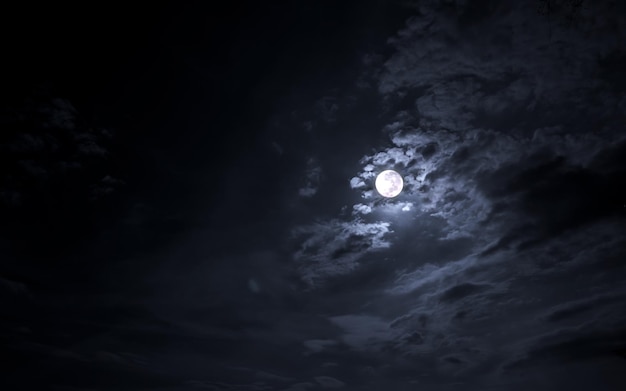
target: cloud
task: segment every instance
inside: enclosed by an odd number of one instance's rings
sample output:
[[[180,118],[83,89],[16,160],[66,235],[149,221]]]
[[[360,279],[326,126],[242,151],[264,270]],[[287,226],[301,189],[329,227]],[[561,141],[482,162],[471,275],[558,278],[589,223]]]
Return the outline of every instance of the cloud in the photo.
[[[441,295],[439,300],[446,302],[450,302],[457,301],[470,296],[478,294],[491,287],[490,285],[486,284],[477,284],[469,282],[465,282],[446,289]]]
[[[0,277],[0,288],[12,294],[21,295],[28,294],[29,290],[24,283],[12,280],[6,278]]]
[[[360,258],[369,252],[390,247],[390,242],[384,237],[390,232],[389,223],[383,222],[366,223],[359,220],[347,221],[331,220],[295,228],[292,233],[295,239],[300,239],[300,249],[295,252],[294,259],[299,265],[299,269],[303,280],[312,286],[327,278],[346,274],[358,267]]]
[[[316,112],[317,116],[322,118],[325,122],[335,122],[337,119],[337,113],[339,110],[339,101],[337,97],[329,96],[324,96],[317,101],[315,105]]]
[[[322,171],[316,160],[312,158],[307,161],[305,185],[299,189],[299,195],[303,197],[311,197],[317,194],[321,179]]]
[[[391,341],[396,337],[390,329],[387,321],[377,317],[369,315],[360,315],[350,314],[331,317],[330,321],[343,329],[345,333],[341,338],[344,343],[358,351],[376,351],[380,350],[382,346]]]
[[[341,388],[345,386],[345,383],[335,378],[327,376],[319,376],[314,379],[324,388]]]
[[[284,150],[282,146],[275,141],[271,141],[271,146],[273,149],[277,154],[277,155],[282,156],[284,152]]]
[[[98,136],[89,131],[75,134],[75,139],[77,142],[77,148],[79,153],[85,156],[92,156],[102,158],[106,157],[108,153],[107,149],[102,146],[98,143]]]
[[[535,338],[525,342],[528,344],[527,351],[519,357],[502,365],[504,370],[516,370],[536,366],[550,364],[557,365],[562,362],[588,360],[601,357],[613,357],[621,355],[626,349],[626,329],[619,327],[606,329],[600,328],[588,324],[580,327],[561,329]]]
[[[8,147],[8,149],[15,153],[35,153],[42,152],[47,149],[54,149],[58,148],[56,140],[48,135],[40,135],[28,133],[22,133],[17,135],[15,139]]]
[[[514,138],[494,131],[472,130],[463,136],[442,132],[436,134],[423,130],[407,130],[393,135],[392,140],[406,150],[418,150],[434,143],[438,146],[429,159],[419,158],[413,166],[401,168],[406,184],[403,194],[420,211],[443,219],[448,224],[443,239],[455,239],[461,237],[485,237],[485,229],[496,229],[499,223],[507,223],[516,218],[511,215],[526,212],[521,208],[536,208],[528,212],[543,212],[536,209],[543,202],[552,202],[547,193],[569,199],[569,204],[561,204],[561,208],[565,207],[586,209],[585,213],[564,212],[564,215],[582,219],[586,213],[599,217],[598,208],[609,208],[625,196],[615,185],[615,177],[622,174],[607,175],[593,169],[597,159],[621,145],[618,141],[611,143],[599,137],[591,138],[585,134],[578,136],[552,130],[549,137],[545,131],[538,131],[528,138]],[[387,150],[363,158],[363,163],[368,164],[386,154]],[[362,185],[353,188],[360,190],[364,198],[369,198],[369,187]],[[363,170],[359,175],[358,183],[364,183],[369,171]],[[577,190],[590,187],[598,190],[594,193]],[[394,147],[388,158],[397,154]],[[369,207],[373,209],[378,207],[370,202]],[[542,183],[540,175],[547,175]],[[571,195],[581,197],[579,202]],[[361,203],[354,207],[362,210]],[[505,203],[509,205],[508,210],[503,208]],[[556,222],[560,219],[546,219]],[[565,220],[562,225],[570,225]],[[551,208],[551,213],[558,210]]]
[[[623,240],[615,233],[624,231],[623,210],[626,145],[623,134],[623,91],[615,87],[620,77],[603,63],[622,63],[610,57],[626,38],[626,18],[622,14],[609,21],[606,1],[581,11],[577,25],[566,26],[542,16],[533,5],[484,3],[423,1],[414,4],[416,14],[390,43],[395,51],[376,73],[383,122],[381,129],[389,142],[359,158],[359,168],[346,178],[357,200],[341,209],[348,220],[328,220],[293,230],[299,246],[294,255],[303,277],[311,286],[336,276],[352,275],[352,282],[361,282],[376,274],[376,282],[363,298],[346,289],[341,308],[328,317],[343,332],[332,340],[310,340],[309,350],[333,355],[345,345],[356,354],[366,352],[382,360],[392,357],[412,368],[423,368],[432,378],[489,374],[505,361],[513,366],[557,361],[564,354],[592,357],[597,352],[624,351],[616,322],[621,293],[611,292],[622,281]],[[397,200],[380,200],[373,187],[377,171],[393,168],[402,174],[406,188]],[[385,259],[384,272],[396,278],[382,278],[376,259]],[[555,325],[574,332],[549,336]],[[365,235],[354,235],[357,223],[369,229]],[[330,350],[324,341],[341,341]],[[361,259],[374,250],[382,250],[369,256],[367,264]],[[617,344],[608,343],[609,336],[616,338]],[[578,340],[582,351],[574,351]],[[594,340],[594,334],[607,338]]]
[[[550,322],[558,322],[587,315],[590,313],[598,313],[602,307],[611,306],[615,304],[623,303],[625,299],[624,295],[610,294],[608,295],[600,295],[593,297],[558,305],[549,309],[545,319]]]
[[[356,189],[361,188],[366,186],[365,182],[362,179],[355,177],[350,180],[350,184],[353,189]]]
[[[375,172],[392,167],[400,170],[405,180],[404,196],[416,205],[416,210],[441,218],[447,223],[442,239],[490,237],[498,231],[500,222],[506,225],[519,217],[519,213],[509,213],[521,195],[507,190],[496,197],[485,184],[501,190],[501,180],[516,178],[557,156],[565,163],[562,175],[549,182],[567,192],[585,195],[580,189],[596,186],[593,182],[585,181],[584,175],[599,176],[585,171],[607,144],[618,142],[621,94],[608,91],[608,83],[595,77],[599,58],[619,47],[619,37],[626,38],[626,29],[622,26],[613,31],[614,21],[607,21],[607,3],[595,4],[581,14],[576,28],[557,28],[552,36],[547,32],[553,27],[528,4],[487,6],[478,24],[463,16],[471,13],[471,7],[465,2],[442,3],[428,0],[415,6],[419,15],[407,21],[407,26],[391,42],[397,52],[385,63],[378,89],[392,107],[402,107],[385,129],[394,145],[362,158],[363,170],[351,179],[351,188],[360,191],[363,199],[372,199],[372,179]],[[606,203],[594,198],[580,200],[583,205],[601,205]],[[604,128],[591,130],[598,125],[588,119],[603,117]],[[568,175],[574,183],[580,180],[577,189],[567,188]],[[617,189],[613,186],[597,193],[614,194]],[[543,192],[526,205],[532,205],[543,196]],[[578,169],[584,177],[571,177]],[[401,102],[411,99],[409,109]],[[535,25],[531,32],[523,26]],[[568,211],[563,214],[582,216]],[[376,204],[365,205],[375,210]],[[364,209],[358,203],[357,212]]]
[[[376,279],[383,287],[350,304],[359,309],[337,312],[328,318],[342,330],[339,346],[323,353],[332,354],[344,344],[357,353],[366,352],[383,359],[392,357],[412,368],[424,368],[433,378],[493,374],[503,361],[518,366],[557,361],[569,352],[581,358],[625,351],[618,325],[621,293],[612,292],[623,278],[622,256],[623,211],[626,145],[623,133],[623,91],[613,85],[624,82],[602,62],[621,64],[610,56],[626,38],[626,17],[621,15],[609,20],[608,2],[595,3],[579,13],[576,25],[565,25],[540,15],[534,6],[524,3],[511,4],[423,1],[415,3],[416,14],[390,42],[395,51],[376,74],[386,124],[381,127],[389,142],[359,159],[360,168],[349,176],[349,186],[359,198],[341,211],[355,219],[350,223],[333,220],[303,231],[296,259],[303,263],[315,260],[316,266],[300,270],[314,281],[352,273],[354,282],[364,277],[366,268],[380,272],[376,262],[358,262],[372,248],[359,242],[347,246],[342,224],[388,224],[376,235],[387,244],[371,259],[385,258],[385,271],[396,278]],[[373,189],[376,172],[393,168],[402,174],[406,186],[397,200],[381,200]],[[549,336],[555,325],[574,332]]]
[[[286,377],[263,371],[258,371],[255,373],[255,377],[260,379],[277,382],[289,382],[295,380],[292,378]]]
[[[4,190],[0,191],[0,200],[5,206],[12,207],[17,207],[21,205],[21,200],[22,196],[21,193],[13,189]]]
[[[46,127],[52,127],[73,130],[76,126],[77,116],[77,112],[73,105],[67,100],[59,98],[54,98],[48,103],[41,106],[40,105],[39,112],[45,115],[46,120],[44,123]]]
[[[317,192],[317,189],[313,187],[304,187],[299,189],[299,195],[305,197],[310,197],[314,196]]]
[[[523,85],[517,84],[510,95],[526,108],[531,108],[543,101],[551,102],[560,101],[582,103],[581,95],[585,95],[584,91],[592,91],[596,83],[594,79],[583,82],[585,72],[594,67],[597,56],[611,51],[626,37],[626,28],[615,19],[624,21],[623,15],[616,18],[612,16],[607,2],[599,2],[589,7],[575,28],[558,28],[550,35],[551,22],[537,13],[534,6],[524,3],[512,5],[494,5],[485,9],[479,22],[462,16],[469,13],[471,5],[465,2],[457,2],[449,5],[434,1],[420,2],[417,7],[420,15],[410,20],[405,28],[392,42],[398,51],[385,64],[386,71],[379,84],[380,91],[385,94],[408,88],[427,88],[452,79],[472,78],[481,82],[502,82],[515,75],[522,75]],[[451,107],[443,100],[444,108],[452,109],[446,113],[458,113],[456,105]],[[485,88],[485,92],[497,90],[498,84],[492,84]],[[533,29],[524,28],[529,24],[533,24]],[[477,101],[471,100],[469,106]]]
[[[91,355],[84,358],[98,363],[109,364],[115,364],[120,366],[131,367],[143,368],[148,366],[148,359],[144,356],[133,353],[127,352],[118,352],[102,351],[98,351]]]
[[[397,277],[392,286],[387,292],[393,295],[404,294],[410,293],[423,288],[429,288],[434,285],[440,283],[446,279],[462,273],[477,263],[476,257],[468,257],[441,265],[427,264],[421,266],[412,271],[402,271],[398,272]]]
[[[287,388],[282,391],[306,391],[316,387],[315,386],[314,384],[309,382],[300,382],[302,383],[297,383],[292,385],[288,388]]]
[[[503,251],[486,256],[474,255],[438,265],[426,264],[413,271],[399,272],[397,279],[386,292],[406,303],[406,311],[388,324],[396,336],[390,343],[398,351],[421,357],[440,357],[442,371],[469,371],[505,359],[511,361],[510,367],[540,363],[545,354],[552,363],[561,352],[570,349],[570,339],[577,340],[579,335],[583,336],[581,342],[590,346],[583,354],[597,348],[609,355],[623,350],[619,340],[612,344],[608,335],[614,335],[623,323],[621,293],[614,289],[622,278],[621,271],[613,274],[606,268],[618,266],[610,260],[621,259],[620,245],[613,241],[606,242],[618,228],[600,222],[580,230],[570,232],[560,239],[542,243],[535,248]],[[533,337],[552,328],[555,322],[567,325],[563,332],[555,335],[547,334],[540,338]],[[503,331],[490,336],[466,338],[488,332],[493,334],[493,324]],[[606,341],[592,339],[592,335],[604,335],[608,331]],[[500,341],[498,349],[488,347],[494,339]],[[444,358],[453,356],[455,364]]]
[[[119,179],[113,177],[109,175],[105,175],[97,184],[92,185],[91,190],[91,200],[98,200],[108,196],[115,192],[118,188],[125,184],[125,182]]]
[[[336,345],[338,341],[332,340],[308,340],[304,342],[305,347],[309,350],[308,354],[320,353],[328,348]]]
[[[0,152],[5,160],[3,165],[8,174],[0,180],[0,198],[6,206],[14,207],[25,206],[36,208],[35,204],[70,203],[77,206],[86,198],[99,198],[110,193],[122,182],[111,175],[101,175],[111,167],[109,161],[111,132],[93,126],[79,119],[79,113],[69,101],[59,98],[36,96],[29,98],[33,101],[15,103],[12,112],[2,114],[1,121],[7,125],[7,130],[0,139]],[[41,196],[40,187],[45,184],[49,190],[46,202],[37,202]],[[63,200],[57,200],[59,188],[63,188]]]
[[[214,391],[267,391],[275,389],[268,385],[263,382],[257,382],[249,384],[236,384],[214,381],[190,380],[185,382],[187,385],[197,389],[209,390]]]
[[[372,208],[371,206],[359,203],[360,204],[353,205],[353,214],[359,214],[366,215],[372,212]]]

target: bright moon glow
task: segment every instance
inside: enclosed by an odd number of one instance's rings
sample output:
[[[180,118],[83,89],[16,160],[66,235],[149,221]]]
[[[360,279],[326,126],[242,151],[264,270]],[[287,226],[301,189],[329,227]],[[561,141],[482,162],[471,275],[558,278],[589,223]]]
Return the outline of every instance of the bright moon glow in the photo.
[[[398,172],[391,170],[385,170],[378,175],[375,182],[375,186],[378,192],[383,196],[388,198],[392,198],[398,196],[402,190],[403,186],[403,181],[402,177]]]

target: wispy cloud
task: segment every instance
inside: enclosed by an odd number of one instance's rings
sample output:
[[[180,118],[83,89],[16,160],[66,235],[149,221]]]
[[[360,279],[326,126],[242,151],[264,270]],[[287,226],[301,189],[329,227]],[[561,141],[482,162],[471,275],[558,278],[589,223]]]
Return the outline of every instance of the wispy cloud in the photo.
[[[341,388],[347,385],[343,382],[335,378],[327,376],[319,376],[314,379],[324,388]]]
[[[331,220],[299,227],[293,230],[292,235],[300,241],[300,248],[294,253],[294,258],[297,263],[303,279],[312,286],[328,278],[348,273],[358,267],[360,258],[367,253],[380,249],[388,248],[390,243],[385,236],[390,232],[389,223],[383,222],[368,223],[358,220],[349,221]]]

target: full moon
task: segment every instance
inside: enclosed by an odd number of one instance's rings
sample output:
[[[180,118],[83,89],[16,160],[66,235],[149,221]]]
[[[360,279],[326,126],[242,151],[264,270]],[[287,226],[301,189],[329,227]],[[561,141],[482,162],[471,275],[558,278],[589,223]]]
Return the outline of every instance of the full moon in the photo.
[[[393,170],[385,170],[380,173],[377,177],[375,182],[375,186],[378,192],[383,196],[388,198],[392,198],[398,196],[402,190],[403,186],[403,180],[401,175],[397,172]]]

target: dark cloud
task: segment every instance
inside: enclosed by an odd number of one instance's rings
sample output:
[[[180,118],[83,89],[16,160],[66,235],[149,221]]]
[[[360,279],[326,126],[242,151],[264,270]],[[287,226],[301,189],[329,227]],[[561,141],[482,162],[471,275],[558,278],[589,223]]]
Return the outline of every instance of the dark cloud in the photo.
[[[120,187],[124,184],[124,181],[113,177],[109,175],[105,175],[97,184],[92,185],[91,194],[91,199],[96,200],[108,196],[112,194]]]
[[[314,159],[310,158],[307,163],[306,182],[304,186],[299,189],[299,195],[305,197],[310,197],[314,196],[317,192],[320,184],[322,174],[321,169]]]
[[[464,362],[460,359],[454,356],[446,356],[448,357],[444,357],[443,360],[451,364],[457,364],[455,365],[461,364]]]
[[[575,330],[560,330],[549,335],[539,337],[534,341],[535,343],[524,357],[505,365],[504,369],[520,369],[531,365],[554,364],[563,361],[590,360],[596,358],[610,356],[618,356],[623,351],[626,344],[626,334],[623,329],[595,330],[591,329]]]
[[[284,389],[283,391],[306,391],[311,389],[315,387],[316,386],[312,383],[308,382],[301,382],[303,383],[298,383],[294,384],[289,387]]]
[[[106,204],[91,205],[89,201],[98,200],[117,191],[122,180],[114,178],[119,172],[109,155],[114,145],[110,132],[92,125],[85,118],[81,118],[77,110],[68,100],[52,97],[48,93],[34,94],[29,98],[16,99],[2,115],[5,130],[0,138],[2,173],[0,180],[0,207],[6,217],[2,222],[2,230],[9,236],[13,236],[16,252],[31,250],[19,244],[22,233],[29,232],[32,243],[45,243],[50,241],[47,236],[59,243],[63,241],[61,236],[73,231],[72,224],[83,225],[81,231],[86,232],[90,231],[81,219],[89,215],[98,216],[98,208],[107,207]],[[80,209],[80,213],[72,212]]]
[[[28,288],[24,283],[0,277],[0,287],[2,287],[4,291],[8,291],[9,293],[16,294],[24,294],[28,292]]]
[[[443,292],[440,298],[443,301],[457,301],[469,296],[477,294],[489,288],[489,285],[468,283],[464,283],[452,287]]]
[[[413,332],[413,333],[406,335],[403,337],[403,341],[408,344],[416,344],[418,345],[423,343],[424,339],[422,335],[418,332]]]
[[[553,322],[558,322],[586,315],[586,314],[599,312],[600,308],[622,302],[624,301],[624,296],[608,295],[606,296],[598,296],[583,300],[563,304],[551,309],[549,313],[546,316],[546,320]]]
[[[326,376],[319,376],[314,379],[324,388],[341,388],[345,386],[345,383],[339,380],[332,377]]]

